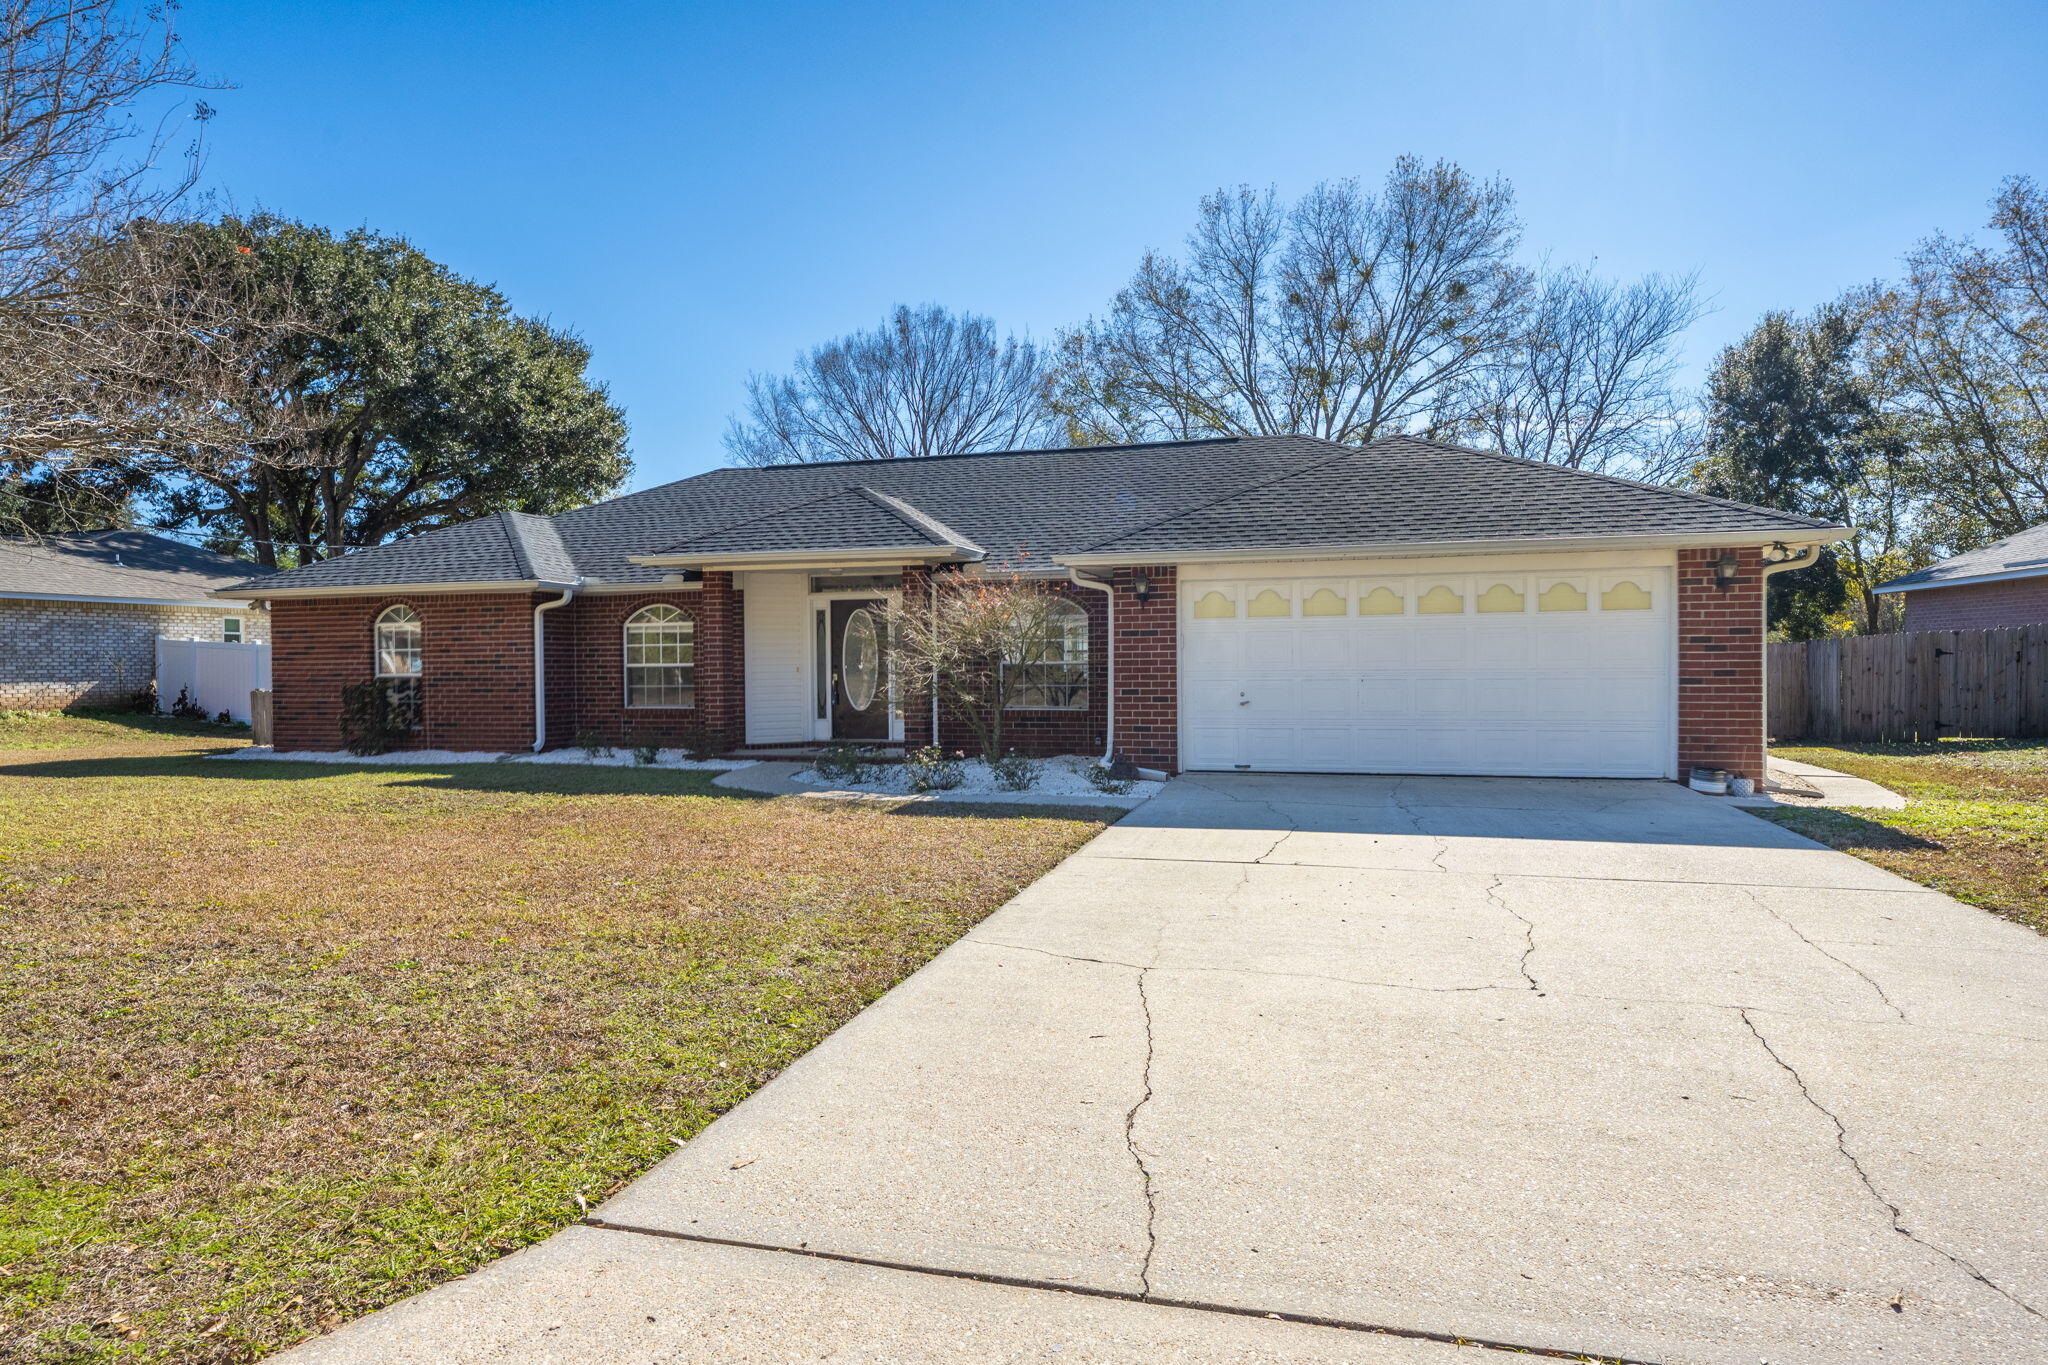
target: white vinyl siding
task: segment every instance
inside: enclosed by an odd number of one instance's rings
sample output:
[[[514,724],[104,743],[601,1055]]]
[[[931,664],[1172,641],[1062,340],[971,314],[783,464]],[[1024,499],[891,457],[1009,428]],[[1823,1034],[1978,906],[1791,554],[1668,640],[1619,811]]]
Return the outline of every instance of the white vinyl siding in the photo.
[[[744,594],[745,730],[748,743],[806,743],[812,738],[815,681],[811,668],[809,571],[796,572],[757,572],[740,575],[737,585]]]

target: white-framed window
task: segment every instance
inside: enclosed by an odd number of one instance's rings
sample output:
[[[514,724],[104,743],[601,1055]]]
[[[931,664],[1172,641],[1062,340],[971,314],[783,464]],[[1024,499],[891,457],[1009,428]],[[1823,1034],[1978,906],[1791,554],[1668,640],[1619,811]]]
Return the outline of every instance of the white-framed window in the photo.
[[[240,643],[244,641],[243,618],[236,616],[222,617],[222,641],[228,643]]]
[[[411,678],[419,676],[422,670],[423,628],[418,614],[409,606],[398,604],[385,609],[376,619],[373,631],[375,675],[380,678]]]
[[[672,605],[658,604],[640,609],[627,619],[624,630],[625,705],[635,708],[685,708],[694,706],[694,624],[691,618]]]
[[[1048,637],[1036,658],[1006,660],[1004,670],[1015,682],[1008,704],[1009,709],[1042,709],[1083,710],[1088,704],[1089,625],[1085,610],[1064,599],[1053,602]]]

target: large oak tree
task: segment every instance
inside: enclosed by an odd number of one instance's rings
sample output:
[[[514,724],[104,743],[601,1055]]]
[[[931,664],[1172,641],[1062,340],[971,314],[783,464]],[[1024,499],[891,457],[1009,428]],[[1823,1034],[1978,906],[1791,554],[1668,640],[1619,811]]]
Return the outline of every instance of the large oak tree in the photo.
[[[123,467],[153,487],[152,507],[167,524],[196,526],[224,549],[248,553],[264,563],[302,563],[503,509],[550,514],[611,494],[630,472],[623,415],[585,371],[590,353],[579,339],[542,321],[516,315],[497,289],[456,275],[401,238],[361,228],[344,233],[265,214],[181,227],[194,289],[220,291],[231,281],[255,327],[271,317],[291,319],[246,341],[256,379],[244,392],[218,395],[216,406],[235,406],[248,439],[235,448],[170,446],[124,460]],[[192,395],[171,392],[166,402],[185,403]]]

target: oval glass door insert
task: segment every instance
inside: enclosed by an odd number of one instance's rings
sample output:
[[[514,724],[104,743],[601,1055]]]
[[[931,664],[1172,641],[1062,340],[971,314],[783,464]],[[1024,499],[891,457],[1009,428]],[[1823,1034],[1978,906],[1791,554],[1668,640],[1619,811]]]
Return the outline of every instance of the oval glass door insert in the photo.
[[[867,711],[873,704],[880,686],[881,660],[880,632],[872,609],[862,607],[847,616],[842,639],[842,678],[848,704],[854,711]]]

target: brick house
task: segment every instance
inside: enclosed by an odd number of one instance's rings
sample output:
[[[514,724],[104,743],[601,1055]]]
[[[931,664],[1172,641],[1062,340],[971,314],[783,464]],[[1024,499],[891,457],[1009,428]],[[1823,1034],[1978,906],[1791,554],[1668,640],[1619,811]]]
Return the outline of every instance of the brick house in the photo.
[[[1033,577],[1061,595],[1072,624],[1046,658],[1013,661],[1033,673],[1012,727],[1022,748],[1042,753],[1121,751],[1154,768],[1674,777],[1695,764],[1763,775],[1763,578],[1842,534],[1840,527],[1765,509],[1402,436],[1351,448],[1303,436],[1273,436],[716,471],[552,517],[504,513],[227,590],[272,606],[274,728],[279,749],[337,749],[340,689],[373,676],[416,680],[424,699],[418,747],[481,750],[558,746],[585,732],[655,744],[707,729],[746,745],[965,743],[964,727],[895,696],[873,607],[891,598],[917,602],[947,574]]]
[[[2048,623],[2048,523],[1984,547],[1946,559],[1876,587],[1876,593],[1904,596],[1906,631],[1979,629]]]
[[[185,639],[259,641],[269,638],[269,614],[258,605],[223,601],[209,596],[212,590],[248,581],[262,567],[140,531],[107,530],[98,532],[0,539],[0,708],[38,710],[127,704],[155,678],[157,636]]]

